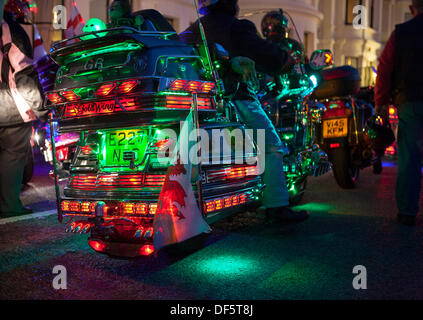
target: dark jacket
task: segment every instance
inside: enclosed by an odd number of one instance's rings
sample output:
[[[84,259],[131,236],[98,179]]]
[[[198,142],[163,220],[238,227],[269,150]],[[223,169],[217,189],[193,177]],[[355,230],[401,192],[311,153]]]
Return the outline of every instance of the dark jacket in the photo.
[[[395,104],[401,104],[407,102],[423,102],[423,13],[408,22],[397,26],[395,32],[395,65],[393,75],[393,99]]]
[[[396,105],[400,105],[407,102],[423,101],[423,14],[421,14],[410,21],[403,24],[398,25],[388,41],[383,51],[379,60],[378,72],[375,90],[375,102],[377,106],[387,105],[392,102]]]
[[[207,39],[210,44],[217,43],[223,46],[229,53],[231,58],[238,56],[243,56],[255,60],[257,71],[274,76],[281,73],[288,57],[287,53],[279,47],[265,40],[260,37],[254,24],[247,20],[240,20],[226,13],[211,13],[201,18],[201,21],[204,27]],[[193,44],[202,42],[201,35],[199,29],[198,22],[196,22],[180,35],[184,42]]]
[[[40,117],[44,117],[47,112],[42,110],[43,102],[42,88],[39,82],[38,74],[33,67],[33,51],[27,34],[19,24],[10,20],[3,20],[1,25],[0,62],[1,69],[0,86],[0,127],[11,126],[33,121]]]

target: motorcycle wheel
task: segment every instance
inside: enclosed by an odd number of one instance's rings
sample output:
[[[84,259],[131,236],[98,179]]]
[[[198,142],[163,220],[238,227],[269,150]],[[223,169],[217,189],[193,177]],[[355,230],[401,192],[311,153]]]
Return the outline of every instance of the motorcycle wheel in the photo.
[[[346,189],[351,189],[355,188],[358,182],[360,168],[356,167],[351,163],[350,152],[348,148],[341,148],[339,149],[334,149],[330,151],[330,160],[332,163],[334,176],[337,183],[341,188]]]
[[[23,185],[25,185],[29,183],[33,177],[34,169],[34,159],[33,152],[31,149],[31,151],[28,155],[27,162],[25,166],[24,171],[22,182]]]

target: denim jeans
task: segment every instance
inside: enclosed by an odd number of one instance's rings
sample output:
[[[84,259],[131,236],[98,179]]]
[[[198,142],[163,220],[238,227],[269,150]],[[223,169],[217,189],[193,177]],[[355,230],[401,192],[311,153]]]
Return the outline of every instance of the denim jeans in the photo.
[[[265,166],[263,175],[263,179],[266,186],[263,195],[263,205],[267,208],[273,208],[287,206],[289,205],[289,196],[286,183],[286,179],[283,170],[284,145],[278,135],[272,123],[262,108],[260,102],[256,99],[254,100],[251,99],[247,100],[234,100],[233,102],[241,119],[248,129],[265,129]]]
[[[423,102],[415,102],[413,103],[405,103],[399,107],[398,151],[398,174],[396,188],[396,198],[398,209],[400,214],[416,216],[419,210],[419,200],[421,188],[421,182],[422,174],[421,170],[422,162],[423,130]]]

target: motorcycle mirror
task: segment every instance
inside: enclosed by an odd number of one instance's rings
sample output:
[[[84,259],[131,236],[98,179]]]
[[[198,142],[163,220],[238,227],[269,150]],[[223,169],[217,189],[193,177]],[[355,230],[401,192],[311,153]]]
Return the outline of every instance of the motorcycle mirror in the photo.
[[[310,59],[310,65],[312,69],[318,71],[326,67],[333,65],[333,53],[329,50],[318,50],[314,51]]]

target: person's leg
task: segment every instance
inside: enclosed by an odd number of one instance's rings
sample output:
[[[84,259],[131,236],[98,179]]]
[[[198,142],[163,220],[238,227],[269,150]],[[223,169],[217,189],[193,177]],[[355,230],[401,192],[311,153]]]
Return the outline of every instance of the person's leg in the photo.
[[[20,198],[20,192],[22,184],[23,175],[28,153],[30,150],[30,140],[32,129],[31,124],[25,124],[18,126],[5,128],[1,128],[0,145],[0,212],[21,212],[23,208]]]
[[[263,179],[266,186],[263,193],[263,205],[267,208],[285,207],[289,205],[289,196],[287,188],[285,176],[283,170],[283,160],[284,146],[273,125],[259,103],[259,101],[245,100],[234,101],[238,114],[249,129],[265,129],[265,166],[263,175]]]
[[[403,105],[399,109],[398,153],[398,174],[396,188],[396,198],[399,214],[414,217],[418,214],[419,208],[419,199],[421,188],[421,177],[422,179],[421,168],[422,163],[421,160],[422,154],[421,149],[423,130],[423,103],[408,103]]]

